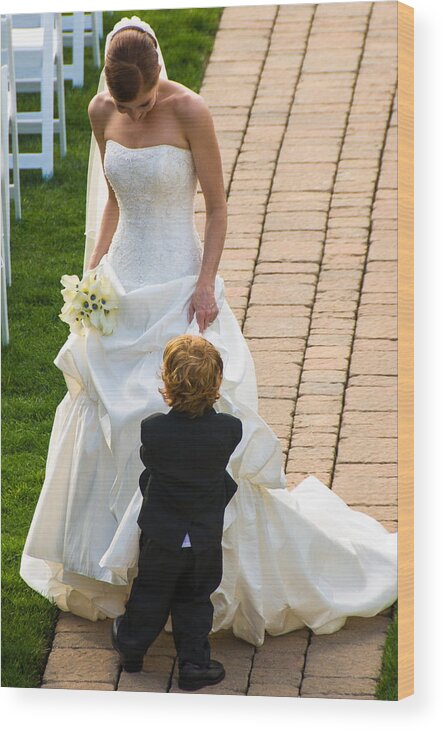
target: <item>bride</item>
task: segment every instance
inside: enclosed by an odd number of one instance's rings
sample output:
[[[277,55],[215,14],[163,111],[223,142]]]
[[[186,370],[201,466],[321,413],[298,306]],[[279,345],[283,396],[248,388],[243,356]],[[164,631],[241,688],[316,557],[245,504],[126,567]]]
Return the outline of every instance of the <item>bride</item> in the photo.
[[[200,95],[167,78],[161,51],[152,28],[134,16],[119,22],[107,37],[105,66],[97,94],[88,105],[93,133],[88,178],[85,268],[106,277],[116,293],[118,305],[114,330],[107,336],[93,328],[72,332],[54,361],[64,374],[68,391],[57,409],[50,441],[45,480],[22,556],[21,578],[64,610],[94,620],[121,615],[137,565],[138,531],[136,520],[142,501],[137,481],[142,467],[139,457],[140,421],[152,412],[169,410],[158,392],[163,348],[169,339],[184,332],[199,333],[216,345],[224,362],[224,379],[216,409],[234,414],[243,421],[243,437],[228,466],[240,488],[226,510],[223,541],[224,574],[220,588],[213,594],[214,630],[232,628],[236,635],[257,646],[264,642],[265,631],[274,636],[307,626],[317,633],[330,633],[342,628],[348,616],[372,616],[394,603],[397,592],[396,535],[390,534],[373,518],[353,510],[316,478],[310,476],[289,492],[286,485],[279,440],[259,415],[254,365],[249,349],[224,295],[224,282],[217,272],[226,230],[226,206],[220,154],[210,113]],[[204,248],[194,227],[193,208],[198,178],[207,205]]]

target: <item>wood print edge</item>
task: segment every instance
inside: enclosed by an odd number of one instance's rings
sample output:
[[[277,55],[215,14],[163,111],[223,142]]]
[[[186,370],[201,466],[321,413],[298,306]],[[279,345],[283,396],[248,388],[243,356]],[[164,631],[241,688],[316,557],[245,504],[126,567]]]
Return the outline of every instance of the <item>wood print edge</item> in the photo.
[[[413,442],[413,374],[414,364],[413,341],[413,319],[414,315],[413,292],[413,202],[413,164],[414,56],[414,8],[398,2],[398,229],[398,456],[398,520],[399,524],[398,577],[398,700],[414,693],[414,504],[413,481],[414,465]]]

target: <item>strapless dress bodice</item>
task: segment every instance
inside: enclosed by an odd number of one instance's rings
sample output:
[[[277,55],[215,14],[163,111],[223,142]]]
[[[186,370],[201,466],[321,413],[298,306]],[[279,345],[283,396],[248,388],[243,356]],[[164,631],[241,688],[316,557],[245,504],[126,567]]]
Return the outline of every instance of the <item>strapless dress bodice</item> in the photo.
[[[108,252],[108,259],[125,290],[130,291],[148,284],[161,283],[185,276],[199,273],[202,255],[202,245],[194,222],[194,203],[197,178],[191,150],[167,144],[138,148],[128,148],[113,140],[107,140],[104,161],[105,174],[115,193],[119,207],[119,221]]]

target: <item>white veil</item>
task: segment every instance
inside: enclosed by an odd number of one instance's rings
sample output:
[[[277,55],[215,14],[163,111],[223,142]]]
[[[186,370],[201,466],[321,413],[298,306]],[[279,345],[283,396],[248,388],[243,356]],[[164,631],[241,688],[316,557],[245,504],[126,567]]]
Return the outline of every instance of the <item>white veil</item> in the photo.
[[[84,266],[85,271],[94,247],[97,234],[100,228],[103,212],[108,196],[108,189],[103,170],[100,151],[94,135],[92,132],[91,139],[87,181],[86,202],[86,212]],[[107,36],[105,47],[105,59],[110,41],[115,33],[119,30],[126,27],[134,27],[141,28],[152,36],[157,41],[157,48],[158,60],[161,67],[160,77],[164,79],[168,78],[160,46],[153,30],[150,25],[146,23],[136,16],[132,16],[130,19],[126,17],[121,19]],[[104,67],[100,76],[97,93],[107,90]]]

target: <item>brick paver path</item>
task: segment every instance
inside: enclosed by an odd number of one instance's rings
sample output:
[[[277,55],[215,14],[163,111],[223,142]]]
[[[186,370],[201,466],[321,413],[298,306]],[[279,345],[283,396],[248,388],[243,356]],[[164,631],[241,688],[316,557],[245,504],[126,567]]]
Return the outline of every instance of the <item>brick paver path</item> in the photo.
[[[396,529],[396,216],[396,151],[397,3],[358,2],[349,4],[261,6],[225,8],[201,92],[212,110],[221,146],[229,201],[229,228],[220,271],[225,280],[228,299],[241,324],[256,362],[261,414],[280,437],[285,451],[288,483],[295,486],[306,474],[314,473],[352,506],[374,516],[391,529]],[[223,683],[202,693],[281,696],[373,698],[389,617],[389,612],[371,619],[351,618],[344,629],[331,636],[314,636],[307,629],[267,640],[259,650],[225,632],[212,637],[214,656],[224,661],[228,675]],[[163,632],[145,660],[145,672],[134,675],[121,673],[117,657],[110,644],[110,621],[94,624],[68,614],[60,615],[42,686],[111,690],[177,692],[175,657],[171,636]],[[197,225],[203,235],[204,204],[200,191],[197,200]]]

